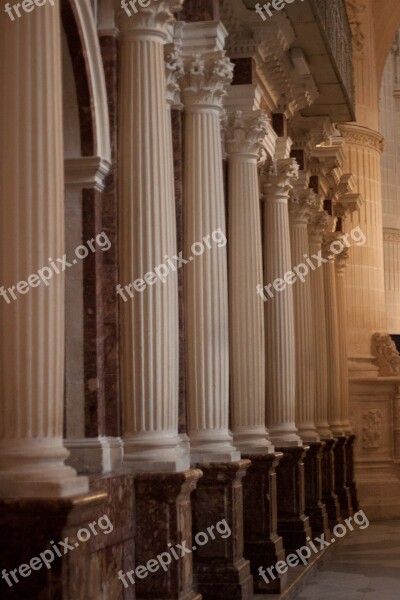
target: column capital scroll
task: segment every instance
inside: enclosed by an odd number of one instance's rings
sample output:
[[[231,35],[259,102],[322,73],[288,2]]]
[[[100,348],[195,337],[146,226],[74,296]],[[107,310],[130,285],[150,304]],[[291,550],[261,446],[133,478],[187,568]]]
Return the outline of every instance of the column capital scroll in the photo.
[[[224,99],[227,94],[227,87],[232,82],[234,65],[226,55],[224,51],[218,51],[205,54],[196,53],[185,59],[185,75],[182,88],[183,88],[184,103],[186,107],[202,107],[207,106],[222,109]]]
[[[229,115],[226,136],[226,146],[228,154],[233,155],[244,154],[258,157],[262,148],[263,140],[267,134],[269,120],[265,112],[261,111],[252,111],[252,113],[246,115],[243,111],[238,110]]]
[[[151,3],[148,7],[137,9],[137,13],[132,9],[128,2],[125,10],[119,1],[115,0],[116,14],[116,19],[119,30],[123,37],[137,36],[139,34],[151,34],[159,36],[163,39],[167,39],[167,30],[169,25],[175,21],[174,13],[182,9],[183,0],[160,0]]]

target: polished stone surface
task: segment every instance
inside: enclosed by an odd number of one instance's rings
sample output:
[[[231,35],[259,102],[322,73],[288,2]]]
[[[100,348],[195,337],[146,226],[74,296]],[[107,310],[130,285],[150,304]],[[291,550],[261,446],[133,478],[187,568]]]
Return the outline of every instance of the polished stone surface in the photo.
[[[400,577],[400,521],[373,522],[368,528],[363,530],[357,529],[350,535],[346,536],[341,544],[337,546],[329,553],[319,574],[309,582],[297,596],[297,600],[335,600],[340,597],[349,600],[395,600],[399,599]]]

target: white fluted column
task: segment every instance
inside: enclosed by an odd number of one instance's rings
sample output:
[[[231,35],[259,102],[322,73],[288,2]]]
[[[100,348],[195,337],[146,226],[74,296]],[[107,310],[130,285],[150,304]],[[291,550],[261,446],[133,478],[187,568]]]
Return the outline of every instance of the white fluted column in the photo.
[[[265,355],[264,310],[263,303],[256,294],[256,289],[263,279],[261,225],[259,178],[257,162],[262,140],[267,133],[267,116],[259,110],[246,115],[238,111],[230,117],[226,140],[226,145],[229,158],[229,236],[229,272],[231,401],[232,426],[235,446],[243,452],[249,453],[260,452],[273,452],[273,447],[268,439],[268,433],[265,426]]]
[[[331,243],[338,239],[338,233],[331,233],[334,228],[336,220],[332,216],[327,230],[331,232],[324,235],[323,252],[323,257],[329,261],[323,265],[324,277],[325,303],[325,310],[327,334],[327,354],[328,376],[328,418],[329,426],[334,436],[342,436],[344,433],[341,421],[341,373],[340,352],[338,322],[335,264],[335,256],[330,247]]]
[[[120,283],[125,285],[144,279],[145,275],[176,254],[176,234],[171,135],[168,121],[164,53],[167,25],[173,20],[172,11],[180,5],[176,0],[161,0],[129,17],[119,6],[118,20],[121,33],[120,116],[119,176],[120,186]],[[123,418],[124,461],[128,469],[135,471],[178,471],[189,467],[188,457],[181,448],[177,429],[178,423],[178,320],[177,273],[171,270],[163,283],[150,278],[145,290],[140,282],[132,290],[134,297],[120,303],[122,352],[121,361]]]
[[[314,419],[315,399],[315,360],[313,332],[314,325],[311,302],[311,280],[307,273],[303,281],[299,279],[293,283],[294,320],[295,332],[296,395],[296,426],[303,442],[319,441],[319,436],[316,430]],[[310,189],[305,188],[308,183],[308,178],[305,173],[301,173],[299,181],[294,184],[294,188],[289,204],[291,254],[293,267],[303,264],[308,254],[308,224],[312,210],[317,204],[316,194]],[[311,269],[306,263],[306,268]]]
[[[0,11],[0,87],[1,91],[0,114],[0,284],[6,288],[18,285],[17,299],[0,297],[0,497],[53,497],[68,496],[88,491],[87,479],[76,475],[75,470],[63,464],[68,454],[62,443],[63,425],[64,354],[64,275],[54,273],[48,287],[38,281],[37,270],[49,266],[49,257],[55,260],[64,255],[64,197],[61,68],[61,38],[58,0],[54,6],[47,5],[11,22],[4,10]]]
[[[273,444],[280,447],[301,446],[302,444],[295,425],[295,340],[292,286],[284,281],[284,276],[292,270],[288,207],[289,192],[292,188],[292,182],[298,175],[298,165],[294,159],[281,158],[275,161],[266,179],[264,202],[264,284],[270,286],[277,280],[282,280],[274,287],[269,288],[274,297],[268,297],[265,304],[266,328],[266,386],[267,426],[270,432],[270,439]]]
[[[192,461],[229,461],[239,459],[240,455],[232,445],[232,436],[229,430],[229,357],[227,257],[226,246],[220,247],[214,245],[199,256],[194,256],[190,264],[185,267],[185,314],[187,369],[188,433],[191,445]],[[232,77],[232,65],[222,50],[209,53],[201,53],[201,47],[186,55],[183,94],[185,113],[185,161],[184,238],[184,252],[186,257],[193,256],[192,245],[219,229],[226,235],[220,120],[222,107],[222,101]],[[184,30],[188,36],[196,30],[197,24],[189,24]],[[225,38],[226,31],[221,24],[214,36]]]
[[[328,418],[328,369],[326,315],[325,306],[324,273],[323,266],[320,266],[310,273],[313,318],[315,324],[313,330],[315,361],[315,422],[317,431],[322,439],[328,439],[332,438],[332,433],[329,427]],[[309,238],[309,256],[311,257],[320,255],[324,233],[329,223],[329,215],[324,211],[317,209],[313,212],[308,228]]]
[[[341,412],[341,424],[346,435],[352,434],[352,428],[349,419],[349,389],[348,358],[347,354],[348,348],[347,331],[346,290],[345,272],[349,255],[349,250],[345,247],[342,252],[336,256],[335,263],[336,285],[337,310],[338,316],[338,330],[340,373],[340,390]]]

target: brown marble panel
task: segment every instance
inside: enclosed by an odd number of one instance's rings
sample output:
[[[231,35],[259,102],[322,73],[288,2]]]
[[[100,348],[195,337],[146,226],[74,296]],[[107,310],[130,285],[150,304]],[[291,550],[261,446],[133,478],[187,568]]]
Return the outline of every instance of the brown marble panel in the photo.
[[[322,501],[322,460],[323,450],[325,442],[318,442],[316,443],[308,443],[309,450],[304,458],[305,484],[305,513],[309,518],[312,531],[314,537],[321,533],[329,534],[329,528],[328,517],[325,505]]]
[[[275,448],[284,454],[277,467],[278,534],[283,538],[284,547],[287,553],[295,551],[302,546],[307,544],[307,536],[311,537],[311,531],[309,519],[305,514],[305,498],[304,465],[303,459],[308,450],[308,446],[301,447]]]
[[[353,511],[350,491],[346,484],[347,480],[347,473],[346,445],[348,440],[347,436],[341,436],[337,438],[337,442],[334,448],[335,466],[335,492],[338,497],[340,507],[340,511],[342,518],[345,518],[353,515]]]
[[[197,549],[194,558],[199,591],[205,600],[251,600],[253,593],[253,580],[250,570],[250,564],[243,556],[244,547],[243,532],[243,495],[242,480],[250,463],[247,459],[231,463],[202,463],[197,465],[203,472],[203,476],[198,485],[194,497],[193,508],[194,532],[206,532],[207,528],[225,520],[231,532],[230,536],[223,539],[219,536]]]
[[[244,557],[249,560],[254,583],[254,594],[281,593],[287,586],[287,573],[267,584],[259,573],[260,566],[266,569],[285,559],[285,553],[282,539],[277,532],[277,502],[276,469],[282,457],[281,453],[266,455],[246,455],[242,456],[252,462],[243,481],[244,527]]]
[[[181,549],[176,549],[177,544],[185,544],[188,549],[192,549],[192,525],[191,494],[202,474],[200,470],[194,469],[183,473],[161,474],[139,474],[135,479],[135,484],[137,519],[136,550],[136,568],[147,565],[149,561],[165,552],[172,560],[165,570],[159,566],[157,571],[153,572],[148,571],[146,576],[142,578],[136,574],[132,574],[135,581],[137,599],[190,600],[202,600],[194,587],[193,572],[193,554],[184,552],[184,557]],[[176,550],[179,560],[175,559],[170,547]],[[166,556],[163,562],[167,563],[169,559]],[[150,564],[150,570],[156,566]]]
[[[346,484],[349,490],[351,499],[352,508],[354,513],[359,510],[359,505],[357,488],[355,479],[354,464],[354,447],[356,436],[354,435],[349,435],[348,440],[345,446],[346,460]]]
[[[341,522],[340,509],[338,498],[335,492],[335,467],[334,448],[337,442],[333,439],[326,439],[324,449],[323,447],[322,464],[322,500],[325,504],[328,516],[329,526],[331,530],[337,523]]]

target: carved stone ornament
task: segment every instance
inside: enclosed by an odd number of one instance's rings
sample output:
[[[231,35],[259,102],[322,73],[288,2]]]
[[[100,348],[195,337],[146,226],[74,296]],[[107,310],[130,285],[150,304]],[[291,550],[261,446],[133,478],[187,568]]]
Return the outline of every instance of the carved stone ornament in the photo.
[[[240,153],[253,154],[258,156],[261,150],[263,140],[267,134],[268,126],[268,117],[263,111],[254,111],[254,114],[244,115],[243,111],[237,111],[230,115],[226,134],[226,146],[228,154],[236,154]]]
[[[352,34],[352,39],[354,51],[360,54],[363,54],[365,39],[365,35],[363,31],[363,27],[361,15],[366,10],[366,3],[362,0],[346,0],[347,11],[348,15],[349,22]]]
[[[377,364],[379,368],[379,375],[387,377],[400,375],[400,355],[392,339],[389,334],[375,333],[372,337],[372,354],[375,356]]]
[[[232,82],[234,65],[225,54],[223,51],[218,51],[205,56],[196,53],[191,59],[186,61],[185,78],[183,88],[184,97],[186,106],[204,105],[213,106],[217,108],[222,108],[224,99],[227,94],[227,86]]]
[[[381,446],[382,434],[382,412],[377,409],[372,409],[362,415],[364,425],[362,429],[362,442],[363,448],[367,449],[378,448]]]

